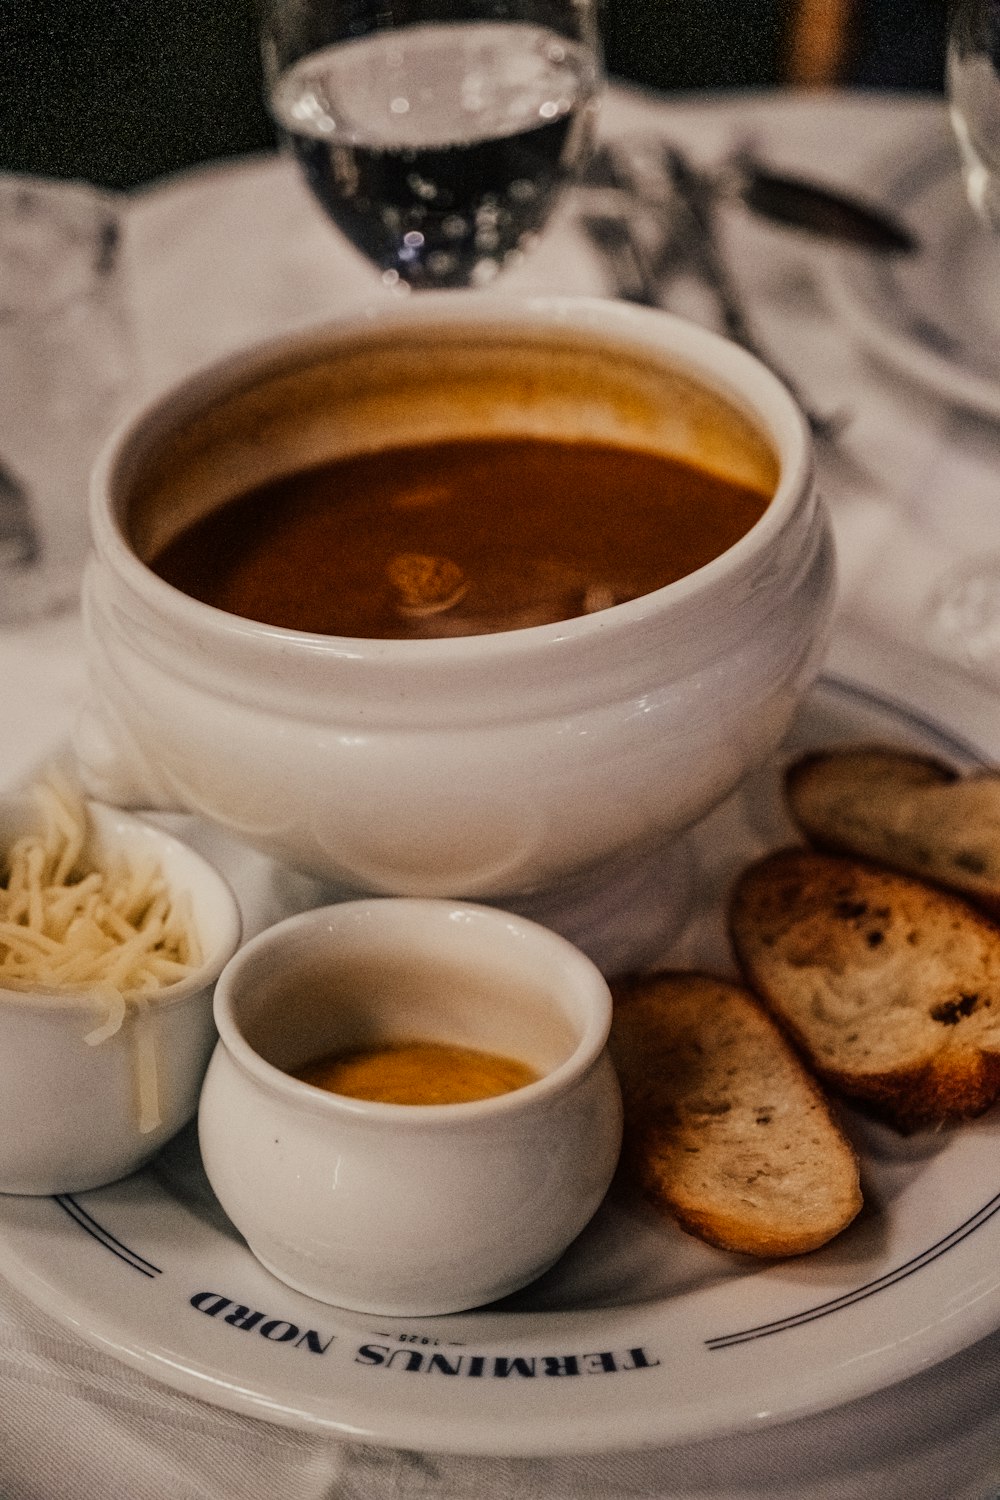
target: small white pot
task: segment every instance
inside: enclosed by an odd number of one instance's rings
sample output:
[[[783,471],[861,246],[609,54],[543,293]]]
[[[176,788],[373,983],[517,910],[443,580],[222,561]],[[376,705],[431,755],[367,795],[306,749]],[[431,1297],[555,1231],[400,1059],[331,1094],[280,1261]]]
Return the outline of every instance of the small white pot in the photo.
[[[455,1311],[499,1298],[532,1280],[550,1266],[596,1211],[613,1176],[621,1139],[621,1096],[605,1047],[612,1012],[609,989],[593,964],[563,939],[538,925],[493,909],[443,901],[400,898],[345,903],[288,919],[253,939],[227,966],[217,986],[215,1009],[220,1038],[206,1077],[198,1118],[204,1168],[222,1206],[262,1263],[284,1282],[324,1302],[379,1314],[422,1315]],[[372,1102],[339,1096],[297,1080],[286,1071],[318,1056],[401,1038],[440,1041],[515,1057],[539,1073],[538,1080],[505,1095],[470,1103],[423,1106]]]

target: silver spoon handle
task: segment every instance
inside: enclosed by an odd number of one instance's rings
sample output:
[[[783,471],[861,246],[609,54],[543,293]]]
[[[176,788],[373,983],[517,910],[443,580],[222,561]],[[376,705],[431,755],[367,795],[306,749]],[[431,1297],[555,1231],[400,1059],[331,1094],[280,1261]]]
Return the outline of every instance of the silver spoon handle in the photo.
[[[722,255],[714,223],[712,188],[702,182],[676,147],[667,147],[665,153],[666,166],[679,203],[688,218],[688,249],[697,270],[715,296],[726,334],[770,368],[786,386],[798,403],[815,435],[824,439],[833,439],[841,432],[846,420],[843,414],[824,414],[817,411],[805,397],[795,381],[776,362],[772,353],[764,348],[752,325],[739,292]]]
[[[584,213],[581,222],[586,233],[605,261],[618,298],[643,306],[658,307],[662,305],[661,287],[657,273],[626,219],[616,214]]]

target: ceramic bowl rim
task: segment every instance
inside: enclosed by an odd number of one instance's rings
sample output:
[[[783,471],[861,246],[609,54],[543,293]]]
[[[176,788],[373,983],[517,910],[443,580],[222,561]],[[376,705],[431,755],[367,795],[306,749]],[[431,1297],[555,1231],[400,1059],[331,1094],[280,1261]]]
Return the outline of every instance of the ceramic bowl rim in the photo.
[[[784,384],[754,356],[710,329],[668,312],[598,298],[550,295],[508,299],[496,294],[430,290],[404,303],[372,304],[321,323],[283,333],[241,348],[173,383],[123,420],[107,440],[91,473],[90,520],[93,543],[128,585],[156,611],[223,638],[239,639],[282,652],[292,649],[322,651],[363,661],[438,665],[504,657],[631,626],[653,613],[685,604],[694,595],[709,592],[767,548],[811,490],[814,462],[807,421]],[[759,518],[732,546],[693,572],[645,595],[601,611],[553,623],[485,634],[413,640],[324,635],[262,624],[195,600],[156,575],[134,552],[121,525],[114,500],[130,456],[155,443],[191,415],[206,410],[212,399],[329,354],[339,341],[355,340],[374,329],[401,339],[415,338],[428,325],[453,331],[486,327],[523,332],[566,329],[592,339],[624,342],[653,361],[673,360],[687,373],[738,406],[772,445],[781,467],[776,490]]]

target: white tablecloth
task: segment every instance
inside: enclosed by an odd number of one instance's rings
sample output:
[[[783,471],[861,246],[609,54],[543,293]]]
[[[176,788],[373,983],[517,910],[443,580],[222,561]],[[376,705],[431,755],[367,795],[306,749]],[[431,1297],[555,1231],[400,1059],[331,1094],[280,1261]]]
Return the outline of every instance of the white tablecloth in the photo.
[[[391,1452],[297,1433],[217,1410],[127,1370],[0,1284],[0,1493],[4,1500],[226,1500],[415,1497],[655,1497],[665,1500],[985,1500],[1000,1489],[1000,1335],[881,1393],[813,1418],[678,1449],[601,1458],[475,1459]],[[948,566],[1000,544],[1000,428],[970,416],[870,359],[834,313],[825,281],[826,251],[734,213],[726,223],[729,245],[762,332],[819,404],[850,407],[853,421],[837,450],[821,454],[821,481],[835,520],[842,574],[840,615],[829,659],[833,670],[935,712],[955,732],[995,756],[1000,704],[989,684],[928,630],[927,601]],[[123,207],[138,369],[136,398],[248,339],[348,308],[378,291],[366,266],[338,244],[288,165],[265,159],[206,168],[135,195]],[[897,157],[945,129],[941,102],[868,96],[755,96],[658,101],[637,95],[617,95],[604,115],[608,133],[669,133],[707,162],[747,133],[774,163],[861,188],[873,196]],[[23,776],[66,736],[85,689],[78,619],[68,615],[0,634],[0,678],[8,711],[0,717],[0,771],[8,783]],[[506,284],[506,290],[600,291],[599,264],[572,235],[568,217]]]

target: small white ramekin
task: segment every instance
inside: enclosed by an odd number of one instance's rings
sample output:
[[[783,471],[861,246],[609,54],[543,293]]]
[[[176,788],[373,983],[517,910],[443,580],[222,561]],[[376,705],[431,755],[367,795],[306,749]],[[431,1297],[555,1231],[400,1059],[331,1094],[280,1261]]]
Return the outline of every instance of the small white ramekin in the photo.
[[[605,1045],[611,1017],[611,993],[596,967],[573,946],[544,927],[495,909],[440,899],[373,898],[310,911],[284,921],[250,941],[226,967],[217,986],[215,1012],[220,1038],[203,1087],[199,1124],[203,1163],[218,1199],[259,1260],[282,1281],[324,1302],[381,1315],[427,1315],[456,1311],[497,1299],[534,1279],[553,1263],[592,1216],[610,1184],[621,1143],[621,1100]],[[496,1098],[461,1104],[412,1106],[349,1099],[303,1083],[286,1071],[327,1053],[411,1038],[451,1043],[516,1057],[538,1071],[538,1081]]]
[[[172,889],[186,897],[204,961],[185,979],[164,987],[140,1007],[130,1006],[119,1032],[93,1045],[84,1040],[100,1026],[107,1006],[75,991],[0,989],[0,1193],[37,1195],[82,1191],[114,1181],[144,1164],[196,1113],[199,1091],[216,1036],[212,1012],[213,982],[240,942],[241,922],[237,901],[226,881],[207,861],[176,837],[132,815],[91,802],[89,806],[96,852],[140,861],[153,857]],[[34,821],[26,798],[0,802],[0,846],[5,848]],[[150,1065],[159,1123],[145,1129],[140,1114],[139,1069]]]

